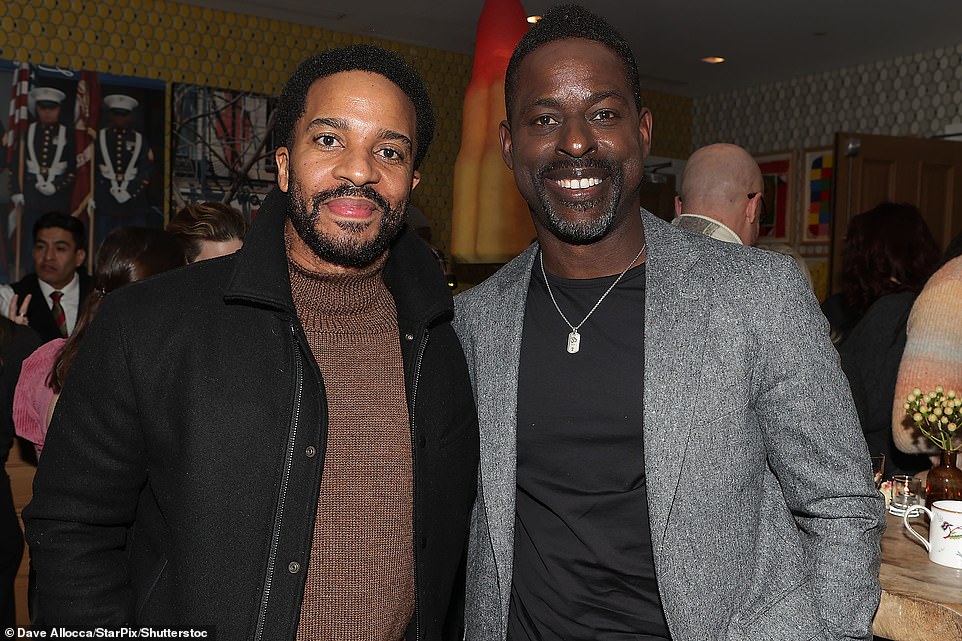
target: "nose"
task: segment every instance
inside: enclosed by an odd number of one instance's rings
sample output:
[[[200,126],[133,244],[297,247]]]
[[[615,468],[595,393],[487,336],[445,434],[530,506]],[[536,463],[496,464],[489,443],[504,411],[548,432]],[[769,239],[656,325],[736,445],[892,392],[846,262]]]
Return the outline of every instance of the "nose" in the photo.
[[[572,157],[580,158],[594,151],[596,147],[596,142],[588,123],[580,118],[569,118],[562,124],[557,150],[561,154]]]
[[[348,182],[356,186],[368,185],[378,183],[380,179],[380,171],[376,164],[376,159],[370,150],[359,147],[355,147],[351,149],[346,149],[339,155],[338,160],[334,167],[334,178]]]

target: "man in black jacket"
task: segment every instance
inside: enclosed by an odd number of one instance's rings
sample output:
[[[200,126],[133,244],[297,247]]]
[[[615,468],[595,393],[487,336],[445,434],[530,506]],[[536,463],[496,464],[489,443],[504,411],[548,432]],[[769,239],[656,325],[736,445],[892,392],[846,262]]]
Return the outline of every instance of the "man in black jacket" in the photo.
[[[34,271],[12,285],[12,290],[18,297],[21,305],[30,297],[25,315],[30,325],[45,342],[58,338],[66,338],[73,331],[83,302],[92,289],[92,280],[82,267],[86,258],[86,237],[83,223],[79,219],[64,213],[54,211],[43,214],[33,226],[33,246],[32,253]],[[0,292],[0,309],[6,314],[10,303]]]
[[[453,303],[429,250],[403,226],[404,212],[435,126],[429,100],[418,75],[392,53],[360,45],[319,54],[300,64],[281,95],[276,123],[278,187],[265,201],[242,250],[109,293],[73,365],[53,419],[26,518],[43,625],[98,626],[179,624],[216,627],[218,639],[460,639],[465,545],[477,474],[477,420],[464,356],[450,324]]]

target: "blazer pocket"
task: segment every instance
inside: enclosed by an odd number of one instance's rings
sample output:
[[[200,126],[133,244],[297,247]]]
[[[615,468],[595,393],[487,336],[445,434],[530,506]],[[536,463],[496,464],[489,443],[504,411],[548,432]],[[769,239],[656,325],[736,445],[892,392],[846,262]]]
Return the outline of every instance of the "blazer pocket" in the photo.
[[[806,580],[783,593],[746,621],[736,621],[729,635],[730,641],[749,639],[753,641],[809,641],[826,638],[825,632],[822,628],[810,582]]]

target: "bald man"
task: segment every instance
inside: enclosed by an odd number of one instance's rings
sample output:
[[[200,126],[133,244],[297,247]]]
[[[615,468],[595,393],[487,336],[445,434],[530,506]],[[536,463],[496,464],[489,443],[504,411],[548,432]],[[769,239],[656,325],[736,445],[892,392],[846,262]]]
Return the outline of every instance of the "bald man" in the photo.
[[[762,173],[753,157],[744,149],[736,145],[719,143],[700,148],[691,155],[682,175],[678,195],[675,199],[676,218],[672,223],[690,231],[731,243],[754,245],[758,238],[760,220],[765,214]]]

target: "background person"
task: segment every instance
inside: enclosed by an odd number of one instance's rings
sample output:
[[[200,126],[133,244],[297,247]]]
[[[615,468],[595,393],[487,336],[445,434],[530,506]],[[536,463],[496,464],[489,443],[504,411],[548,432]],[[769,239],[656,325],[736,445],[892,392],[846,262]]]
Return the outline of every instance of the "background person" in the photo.
[[[850,382],[860,421],[871,455],[885,454],[885,475],[913,473],[929,467],[927,458],[902,453],[894,445],[891,422],[897,375],[906,340],[906,325],[913,303],[939,261],[939,249],[918,209],[910,204],[883,203],[854,217],[848,226],[843,257],[843,289],[847,306],[853,315],[859,319],[838,345],[842,366]]]
[[[27,327],[16,324],[0,316],[0,629],[16,628],[15,612],[14,583],[22,558],[24,543],[11,492],[10,480],[4,468],[14,441],[13,423],[11,419],[14,390],[21,368],[21,362],[41,343],[36,334]]]
[[[189,263],[233,253],[241,248],[247,231],[247,223],[240,212],[226,203],[214,201],[190,204],[181,208],[168,223],[167,230],[175,235],[182,244]]]
[[[41,454],[49,420],[67,374],[83,340],[85,332],[101,307],[107,294],[126,285],[186,264],[182,247],[172,234],[158,229],[135,227],[120,227],[111,232],[102,244],[96,256],[94,280],[95,286],[94,293],[87,298],[74,331],[68,339],[60,338],[49,341],[35,351],[24,361],[13,399],[13,421],[18,435],[33,444],[38,458]]]
[[[29,324],[44,342],[69,336],[76,324],[80,307],[91,291],[92,280],[82,267],[87,257],[86,237],[83,223],[77,218],[58,212],[48,212],[38,219],[33,228],[34,242],[32,252],[34,271],[12,285],[10,290],[19,297],[21,307],[26,302],[26,318]],[[0,310],[11,310],[18,304],[3,298],[4,291],[0,289]]]

